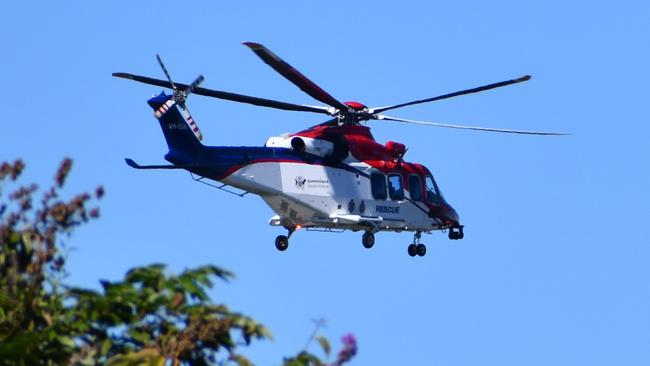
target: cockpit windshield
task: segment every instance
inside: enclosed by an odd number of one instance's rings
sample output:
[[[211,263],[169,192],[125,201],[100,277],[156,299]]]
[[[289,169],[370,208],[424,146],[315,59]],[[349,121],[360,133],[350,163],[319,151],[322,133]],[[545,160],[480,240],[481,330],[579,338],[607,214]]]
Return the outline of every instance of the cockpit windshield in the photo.
[[[425,179],[427,200],[431,203],[438,205],[442,202],[441,194],[435,181],[431,175],[427,175]]]

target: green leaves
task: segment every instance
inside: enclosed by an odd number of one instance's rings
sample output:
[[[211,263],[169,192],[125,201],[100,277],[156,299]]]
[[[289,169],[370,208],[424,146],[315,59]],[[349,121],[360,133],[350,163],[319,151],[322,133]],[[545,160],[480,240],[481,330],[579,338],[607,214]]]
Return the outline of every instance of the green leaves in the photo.
[[[152,264],[146,267],[140,267],[132,269],[128,271],[125,277],[125,282],[132,284],[142,284],[143,286],[151,288],[157,290],[161,289],[163,284],[164,276],[165,265],[161,264]]]
[[[318,342],[326,356],[329,357],[331,352],[331,347],[329,342],[328,339],[323,336],[318,336],[315,338],[317,342]]]
[[[252,366],[252,362],[238,352],[238,347],[251,344],[253,340],[272,339],[270,331],[257,321],[210,299],[208,292],[218,280],[226,282],[235,277],[232,272],[213,265],[207,265],[185,270],[176,276],[160,263],[130,269],[119,281],[100,280],[101,289],[95,290],[59,285],[66,274],[64,256],[61,250],[61,237],[65,238],[79,226],[99,216],[98,209],[86,207],[94,199],[99,199],[105,194],[102,187],[97,188],[93,194],[81,193],[68,200],[58,197],[71,171],[72,160],[65,158],[56,174],[54,183],[38,200],[32,197],[37,191],[36,185],[18,187],[6,197],[2,195],[7,183],[12,184],[19,178],[25,166],[21,161],[0,164],[0,278],[0,365],[108,365],[112,366],[227,365]],[[318,366],[324,363],[313,354],[303,351],[294,357],[285,359],[285,365]],[[327,356],[331,353],[330,343],[323,337],[314,338],[315,332],[308,340],[316,339]],[[32,206],[32,202],[40,202],[38,209]],[[349,349],[345,355],[355,355]]]
[[[103,292],[97,292],[74,288],[69,288],[67,294],[74,304],[69,310],[75,313],[77,321],[92,324],[82,337],[85,346],[93,349],[93,353],[100,359],[109,359],[118,364],[132,361],[133,357],[129,358],[119,358],[118,356],[146,348],[155,350],[169,359],[195,364],[210,364],[209,357],[223,349],[231,351],[236,347],[233,339],[238,332],[248,345],[252,339],[270,338],[270,332],[255,320],[230,310],[224,305],[213,304],[207,294],[207,289],[213,286],[214,277],[226,280],[233,277],[231,272],[212,265],[186,270],[179,275],[168,274],[165,266],[160,263],[131,269],[123,280],[115,282],[102,281]]]
[[[72,166],[71,159],[65,159],[56,173],[59,179],[38,200],[34,197],[39,188],[34,184],[15,187],[8,195],[2,195],[8,186],[13,187],[26,166],[20,161],[0,164],[0,257],[0,358],[4,363],[38,365],[66,363],[77,349],[76,336],[80,325],[70,321],[70,315],[65,305],[67,299],[58,282],[65,275],[64,268],[65,261],[58,245],[60,234],[68,234],[75,228],[91,219],[86,207],[92,200],[89,194],[80,194],[68,200],[60,199],[59,193]],[[40,206],[34,207],[35,201]]]
[[[284,362],[284,366],[322,366],[323,362],[319,358],[314,355],[307,352],[303,351],[293,358],[285,358]]]
[[[116,355],[108,359],[105,366],[164,366],[166,361],[165,355],[160,354],[159,350],[146,348],[139,351]]]

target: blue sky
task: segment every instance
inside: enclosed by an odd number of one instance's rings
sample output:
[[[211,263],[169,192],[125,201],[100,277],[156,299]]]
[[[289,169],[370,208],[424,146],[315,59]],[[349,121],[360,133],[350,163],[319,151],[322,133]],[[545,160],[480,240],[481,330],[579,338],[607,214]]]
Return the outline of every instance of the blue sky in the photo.
[[[0,16],[3,128],[0,134],[0,159],[27,161],[26,180],[48,185],[59,161],[67,155],[76,161],[67,191],[73,193],[103,184],[108,192],[101,204],[102,218],[70,237],[69,282],[96,288],[99,278],[116,279],[133,266],[157,262],[167,263],[173,272],[205,263],[221,265],[238,273],[236,282],[216,286],[212,297],[260,320],[275,334],[274,342],[257,343],[244,352],[260,365],[274,365],[302,348],[313,327],[311,319],[325,317],[329,324],[322,332],[334,341],[349,330],[358,336],[359,354],[353,364],[506,365],[647,365],[650,361],[650,257],[648,143],[648,86],[650,82],[650,6],[645,2],[490,1],[423,2],[399,1],[259,2],[17,2],[6,3]],[[447,199],[457,209],[466,228],[465,240],[453,243],[440,233],[423,236],[429,250],[425,258],[410,258],[405,251],[411,234],[379,234],[373,250],[364,250],[359,233],[330,234],[298,232],[286,253],[277,253],[272,240],[283,232],[266,224],[273,212],[257,197],[238,198],[195,183],[183,172],[131,170],[122,162],[126,156],[142,163],[161,163],[167,147],[145,99],[161,89],[110,77],[116,70],[162,78],[154,54],[161,53],[175,80],[189,82],[200,72],[207,78],[203,86],[298,103],[317,104],[239,44],[245,40],[263,43],[341,100],[357,100],[373,107],[412,100],[529,74],[534,78],[527,83],[437,103],[404,108],[392,115],[436,122],[574,133],[571,137],[550,138],[491,134],[377,122],[372,129],[378,141],[395,140],[408,145],[407,160],[423,163],[433,171]],[[194,96],[188,104],[209,145],[260,145],[270,136],[299,130],[322,120],[318,115],[272,110]]]

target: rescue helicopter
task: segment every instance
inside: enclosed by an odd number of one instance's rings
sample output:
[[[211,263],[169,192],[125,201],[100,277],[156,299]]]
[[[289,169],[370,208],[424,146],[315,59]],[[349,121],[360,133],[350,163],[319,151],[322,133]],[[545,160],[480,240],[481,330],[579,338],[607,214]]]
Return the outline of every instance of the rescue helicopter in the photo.
[[[421,234],[447,230],[450,240],[464,239],[464,229],[457,212],[444,197],[430,170],[421,164],[405,161],[406,145],[391,140],[383,144],[376,141],[366,123],[370,121],[390,121],[448,128],[532,135],[564,135],[556,132],[540,132],[434,123],[388,116],[384,112],[418,104],[427,103],[524,82],[530,79],[528,75],[517,78],[441,95],[382,107],[369,107],[357,101],[341,102],[260,43],[244,42],[264,62],[307,94],[327,106],[302,105],[200,87],[205,78],[201,74],[190,84],[174,83],[159,54],[157,59],[167,80],[119,72],[113,76],[171,89],[171,95],[163,91],[147,101],[160,125],[169,149],[164,157],[171,165],[141,165],[130,159],[125,159],[128,165],[136,169],[180,169],[189,171],[194,179],[234,193],[231,187],[241,190],[240,196],[250,193],[260,196],[276,215],[270,218],[269,224],[285,228],[288,234],[276,236],[275,245],[279,251],[287,250],[292,234],[299,229],[333,231],[363,231],[362,243],[365,248],[373,247],[377,232],[414,232],[413,240],[406,246],[409,256],[425,256],[427,247],[421,241]],[[187,106],[186,100],[190,93],[276,109],[316,113],[329,116],[326,121],[299,132],[270,137],[263,146],[206,146],[201,143],[203,137]]]

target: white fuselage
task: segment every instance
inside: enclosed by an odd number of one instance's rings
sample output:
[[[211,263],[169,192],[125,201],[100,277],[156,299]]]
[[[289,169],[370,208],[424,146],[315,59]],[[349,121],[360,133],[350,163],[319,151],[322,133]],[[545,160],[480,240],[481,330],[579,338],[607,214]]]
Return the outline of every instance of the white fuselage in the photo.
[[[404,191],[405,199],[397,201],[389,199],[376,201],[372,196],[369,174],[374,171],[370,165],[362,162],[346,162],[344,163],[357,171],[301,162],[269,162],[255,163],[245,166],[223,179],[223,183],[260,195],[277,215],[270,220],[271,225],[329,228],[339,228],[355,230],[390,231],[429,231],[439,229],[439,223],[427,216],[425,206],[420,202],[409,201],[410,196],[408,191]]]

